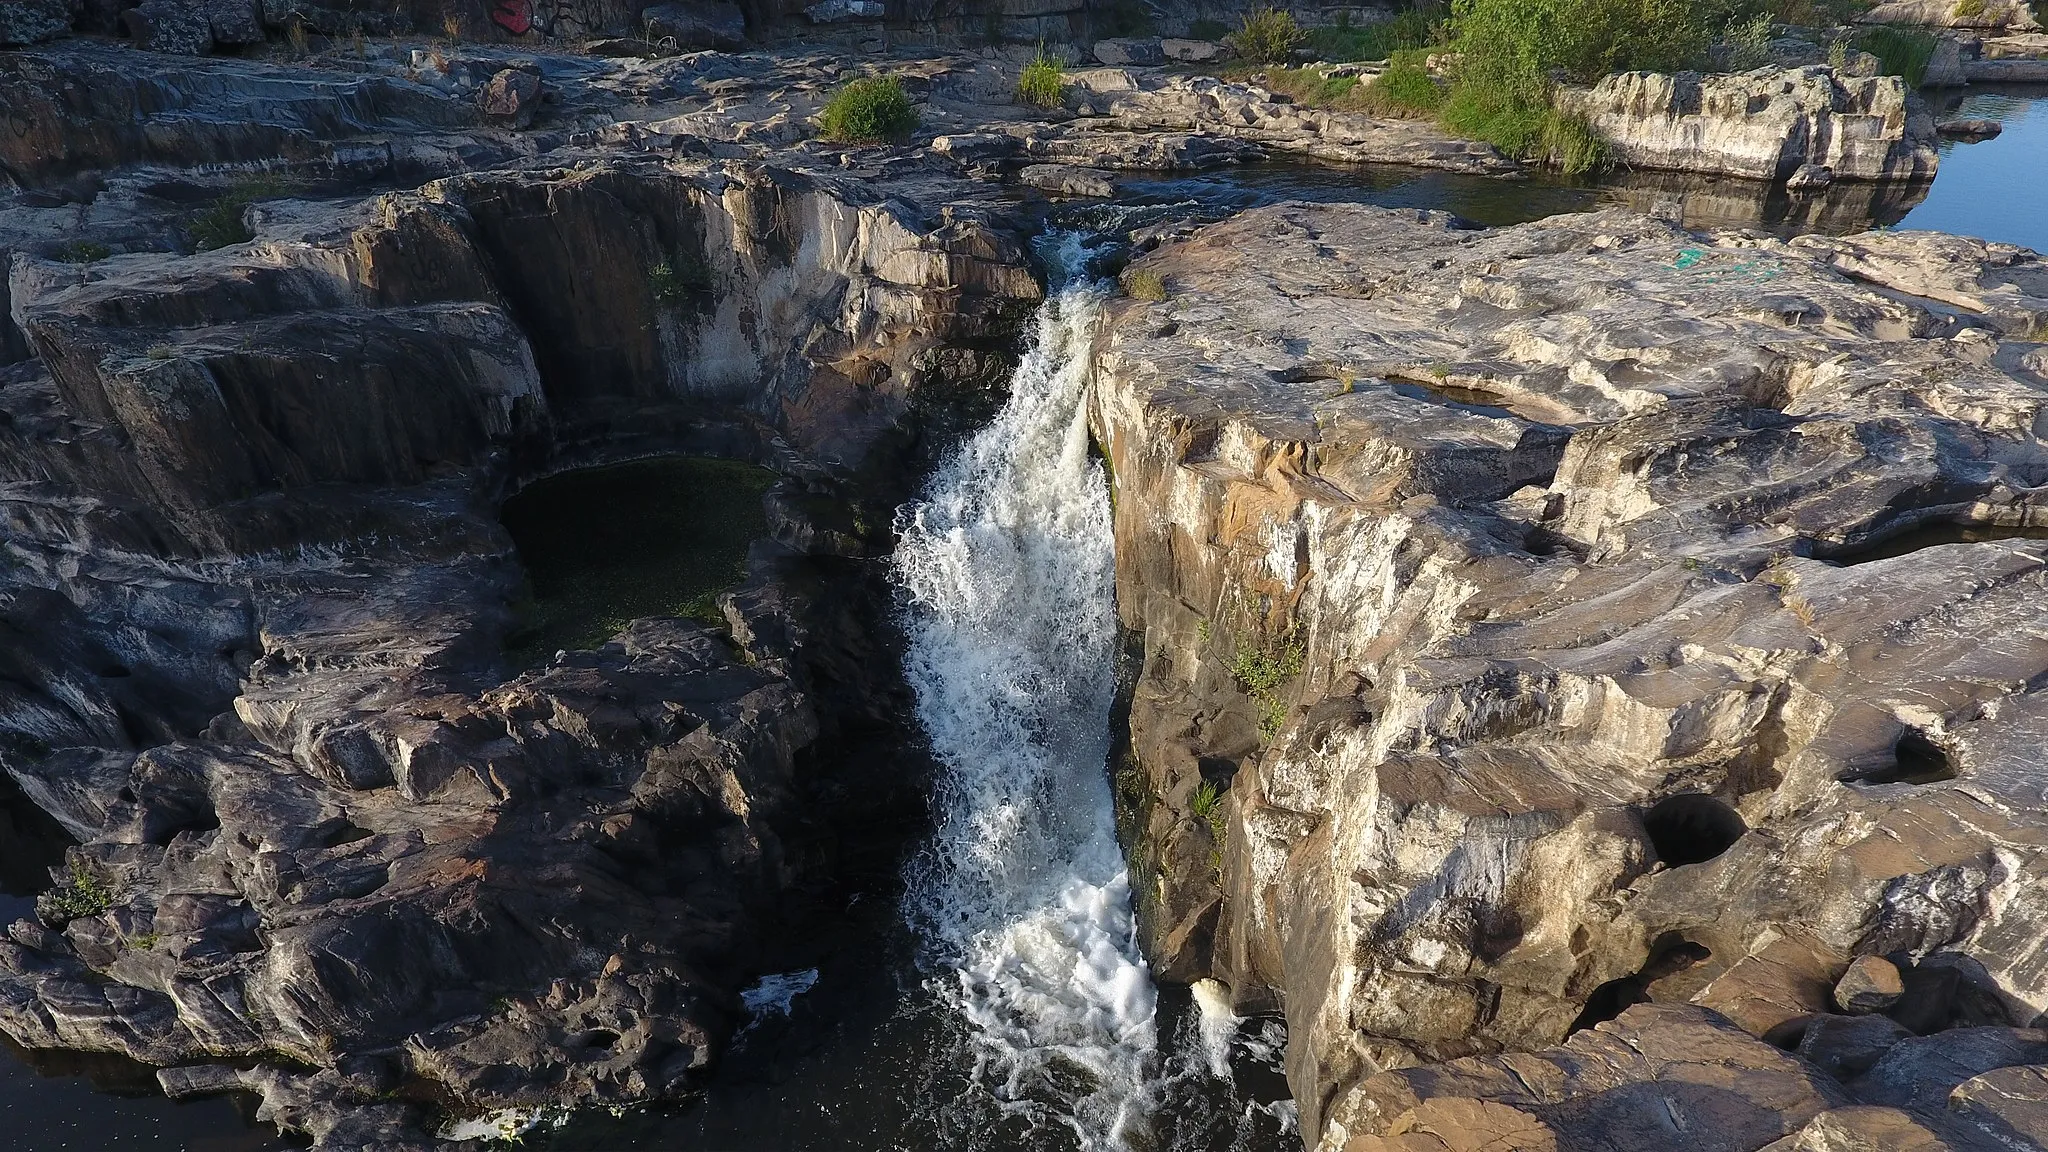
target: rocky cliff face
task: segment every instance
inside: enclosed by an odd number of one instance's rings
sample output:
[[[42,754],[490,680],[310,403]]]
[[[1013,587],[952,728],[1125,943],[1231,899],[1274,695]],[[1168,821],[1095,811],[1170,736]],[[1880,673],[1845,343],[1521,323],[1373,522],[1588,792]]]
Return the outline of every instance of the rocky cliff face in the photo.
[[[479,125],[468,145],[437,133],[477,123],[476,105],[422,84],[224,62],[109,82],[101,49],[0,61],[0,88],[36,95],[29,138],[10,136],[3,163],[18,191],[0,233],[11,260],[0,361],[0,767],[78,839],[39,910],[0,939],[0,1030],[26,1046],[116,1052],[160,1066],[173,1094],[256,1087],[270,1117],[331,1147],[407,1147],[444,1113],[673,1098],[718,1050],[767,943],[858,837],[916,817],[916,779],[851,786],[862,747],[891,748],[896,717],[879,574],[841,522],[862,499],[890,504],[910,474],[924,411],[977,384],[1040,292],[1019,248],[958,180],[906,181],[886,200],[858,176],[571,141]],[[637,621],[605,646],[520,670],[500,650],[521,574],[495,505],[523,483],[563,469],[680,450],[754,460],[784,473],[743,586],[722,598],[723,631],[674,620]],[[569,91],[560,117],[608,126],[619,92]],[[175,158],[199,165],[265,160],[272,183],[165,166]],[[377,193],[372,184],[474,164],[486,168]]]
[[[1825,166],[1837,180],[1932,180],[1938,164],[1934,126],[1928,111],[1896,76],[1846,77],[1817,65],[1784,70],[1769,68],[1750,73],[1711,75],[1632,72],[1608,76],[1589,89],[1564,89],[1559,95],[1559,107],[1585,117],[1622,163],[1632,167],[1721,174],[1763,180],[1783,180],[1805,165]]]
[[[1242,1006],[1285,1011],[1289,1077],[1311,1147],[1470,1148],[1521,1124],[1529,1147],[1587,1147],[1583,1111],[1673,1073],[1642,1065],[1566,1085],[1518,1056],[1387,1078],[1388,1069],[1551,1045],[1635,1002],[1699,1006],[1786,1047],[1853,1010],[1890,1012],[1871,1044],[1966,1025],[2009,1037],[1995,1063],[2036,1063],[2041,1035],[2019,1031],[2048,1008],[2037,683],[2048,658],[2043,621],[2043,397],[2048,395],[2048,269],[2030,252],[1936,235],[1872,234],[1846,240],[1694,235],[1642,216],[1614,212],[1471,233],[1438,216],[1356,207],[1283,206],[1250,212],[1144,257],[1168,299],[1119,304],[1098,345],[1093,420],[1114,473],[1120,611],[1134,657],[1128,745],[1116,777],[1149,951],[1165,975],[1224,979]],[[1746,1147],[1851,1121],[1850,1104],[1901,1108],[1938,1128],[1951,1086],[1908,1091],[1856,1078],[1868,1061],[1817,1079],[1801,1065]],[[1858,956],[1889,966],[1899,986],[1865,1004],[1835,986]],[[1461,1113],[1466,1135],[1434,1144],[1410,1133]],[[1586,1037],[1557,1058],[1572,1072],[1609,1040]],[[1625,1015],[1626,1044],[1650,1018]]]

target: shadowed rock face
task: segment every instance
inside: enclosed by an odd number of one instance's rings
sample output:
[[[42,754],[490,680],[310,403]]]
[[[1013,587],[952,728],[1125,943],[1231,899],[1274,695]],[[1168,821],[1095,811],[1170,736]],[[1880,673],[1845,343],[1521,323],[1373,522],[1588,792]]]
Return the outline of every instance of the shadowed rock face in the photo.
[[[27,1046],[115,1052],[161,1066],[172,1094],[256,1088],[269,1118],[336,1148],[413,1146],[437,1120],[427,1097],[460,1112],[675,1099],[717,1053],[767,946],[853,855],[885,856],[921,810],[915,766],[878,775],[906,712],[881,616],[887,596],[855,509],[901,498],[930,408],[981,378],[1040,293],[1019,246],[944,169],[886,201],[865,179],[759,163],[583,149],[561,163],[489,167],[566,141],[477,128],[461,102],[403,80],[215,61],[123,77],[100,48],[0,61],[0,88],[35,95],[25,114],[60,147],[0,145],[6,178],[28,189],[0,229],[11,255],[0,384],[0,767],[79,841],[38,913],[0,938],[0,1029]],[[522,574],[495,507],[526,481],[567,469],[676,451],[748,459],[781,472],[741,587],[720,597],[723,630],[667,618],[635,621],[608,644],[520,671],[501,652]],[[191,253],[191,214],[235,186],[161,165],[229,163],[268,159],[301,183],[228,204],[247,238]],[[571,89],[549,115],[602,120],[619,94]],[[397,192],[363,188],[410,173],[444,177]],[[569,62],[548,71],[556,84],[603,65]],[[110,241],[75,263],[63,241]],[[356,163],[377,133],[383,158]]]
[[[1907,993],[1885,1011],[1911,1031],[2031,1023],[2048,1004],[2038,680],[2048,662],[2038,490],[2048,471],[2039,431],[2048,392],[2048,267],[2027,251],[1923,233],[1781,240],[1693,234],[1619,211],[1471,233],[1427,213],[1287,205],[1245,213],[1144,258],[1168,299],[1118,302],[1098,344],[1092,420],[1115,472],[1120,614],[1140,658],[1119,782],[1150,955],[1174,979],[1219,975],[1242,1004],[1286,1011],[1289,1076],[1312,1146],[1346,1148],[1389,1067],[1551,1044],[1636,1002],[1706,1005],[1757,1036],[1834,1009],[1831,989],[1853,955],[1888,956],[1907,972]],[[1939,523],[1979,526],[1900,554],[1852,563],[1856,549]],[[1196,818],[1191,799],[1202,780],[1229,782],[1216,819]]]

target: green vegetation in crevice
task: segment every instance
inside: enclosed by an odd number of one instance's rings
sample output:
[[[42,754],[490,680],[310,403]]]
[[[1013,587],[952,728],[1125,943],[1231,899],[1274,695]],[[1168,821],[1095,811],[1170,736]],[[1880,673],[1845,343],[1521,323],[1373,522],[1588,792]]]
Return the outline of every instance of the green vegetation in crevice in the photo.
[[[1391,20],[1354,25],[1347,12],[1340,12],[1335,23],[1310,30],[1306,35],[1306,44],[1320,60],[1336,63],[1389,59],[1396,52],[1426,47],[1438,41],[1445,12],[1441,7],[1429,6],[1400,11]]]
[[[865,77],[851,81],[831,98],[819,115],[820,134],[823,139],[837,143],[864,144],[899,142],[907,138],[918,126],[919,118],[899,80],[891,77]]]
[[[518,546],[531,597],[517,606],[518,621],[506,644],[508,658],[520,667],[541,663],[558,650],[597,648],[636,617],[675,616],[720,623],[715,597],[743,580],[749,544],[768,533],[762,498],[776,474],[749,464],[720,459],[672,457],[576,471],[538,481],[506,501],[500,518]]]
[[[1262,647],[1247,640],[1240,641],[1231,668],[1232,677],[1251,698],[1256,706],[1261,733],[1268,742],[1276,737],[1284,725],[1287,714],[1287,702],[1281,689],[1301,672],[1305,656],[1305,648],[1291,630],[1271,646]]]
[[[1877,57],[1882,74],[1900,76],[1909,87],[1919,87],[1938,44],[1937,37],[1918,29],[1881,25],[1862,31],[1853,39],[1854,47]]]
[[[1382,73],[1366,82],[1354,76],[1334,75],[1317,66],[1266,69],[1259,77],[1264,86],[1302,106],[1354,112],[1388,118],[1415,118],[1431,116],[1443,103],[1443,90],[1424,68],[1425,50],[1406,50],[1395,53]]]
[[[1190,812],[1207,826],[1214,842],[1219,848],[1223,844],[1226,832],[1222,802],[1224,793],[1215,782],[1205,780],[1198,785],[1190,798]]]
[[[65,920],[94,916],[106,911],[113,903],[113,893],[108,886],[81,863],[74,859],[70,869],[70,880],[45,892],[41,902],[54,919]]]
[[[1189,26],[1188,36],[1192,39],[1214,42],[1222,42],[1230,33],[1229,25],[1215,18],[1205,17],[1194,20]]]
[[[185,221],[184,232],[196,251],[206,251],[249,241],[254,236],[246,222],[245,210],[253,203],[286,195],[291,191],[291,183],[276,175],[265,173],[241,178]]]
[[[107,245],[89,240],[74,240],[61,245],[56,257],[63,262],[78,264],[91,264],[107,258],[112,255],[112,251]]]

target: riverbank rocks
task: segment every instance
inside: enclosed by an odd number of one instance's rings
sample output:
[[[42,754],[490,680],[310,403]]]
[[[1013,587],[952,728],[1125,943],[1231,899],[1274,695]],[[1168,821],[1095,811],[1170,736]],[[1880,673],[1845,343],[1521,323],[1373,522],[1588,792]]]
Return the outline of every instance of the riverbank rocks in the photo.
[[[1476,1057],[1526,1071],[1524,1056],[1639,1004],[1710,1009],[1787,1049],[1824,1017],[1851,963],[1900,973],[1888,1021],[1937,1050],[1948,1036],[2031,1027],[2048,1007],[2048,835],[2038,754],[2048,653],[2048,514],[2039,497],[2048,475],[2048,265],[2026,250],[1933,234],[1882,232],[1846,238],[1703,234],[1618,210],[1475,232],[1440,214],[1349,206],[1284,205],[1254,210],[1163,245],[1133,266],[1160,279],[1164,300],[1115,300],[1097,346],[1091,420],[1114,474],[1119,613],[1136,660],[1116,784],[1145,944],[1157,972],[1224,980],[1239,1008],[1285,1012],[1288,1072],[1309,1146],[1336,1152],[1396,1068]],[[1764,1141],[1793,1137],[1840,1103],[1938,1111],[1950,1089],[1846,1093],[1822,1084]],[[1662,1114],[1651,1097],[1595,1095],[1617,1124]],[[1882,1027],[1828,1057],[1847,1076],[1892,1029]],[[1877,1084],[1906,1057],[1887,1048],[1857,1083]],[[1198,817],[1192,797],[1206,782],[1223,794]],[[1996,1060],[2034,1064],[2022,1040]],[[1560,1128],[1559,1148],[1599,1146]]]
[[[1561,89],[1557,100],[1562,110],[1584,117],[1619,160],[1631,167],[1717,174],[1761,180],[1784,180],[1805,165],[1827,166],[1838,180],[1931,180],[1938,166],[1933,118],[1896,76],[1841,77],[1824,64],[1713,75],[1630,72],[1607,76],[1589,89]]]

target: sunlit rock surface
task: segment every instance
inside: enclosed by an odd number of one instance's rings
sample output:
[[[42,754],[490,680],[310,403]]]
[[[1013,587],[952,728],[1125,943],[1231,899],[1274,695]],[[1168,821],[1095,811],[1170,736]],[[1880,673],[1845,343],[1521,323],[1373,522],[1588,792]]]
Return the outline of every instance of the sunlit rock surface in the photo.
[[[1620,211],[1472,232],[1437,214],[1288,204],[1244,214],[1144,257],[1167,299],[1117,302],[1098,344],[1093,421],[1114,472],[1120,610],[1135,656],[1128,749],[1114,768],[1148,947],[1162,973],[1226,980],[1240,1006],[1283,1009],[1290,1027],[1288,1073],[1311,1146],[1338,1150],[1355,1137],[1388,1068],[1549,1045],[1634,1003],[1697,1004],[1787,1048],[1836,1011],[1834,987],[1854,956],[1887,956],[1905,975],[1889,1014],[1902,1033],[2031,1025],[2048,1005],[2042,672],[2048,671],[2047,477],[2048,265],[2022,249],[1912,232],[1783,241],[1748,234],[1698,235]],[[1941,1107],[1827,1090],[1785,1115],[1788,1138],[1822,1102]],[[1836,1068],[1877,1058],[1829,1039]]]

